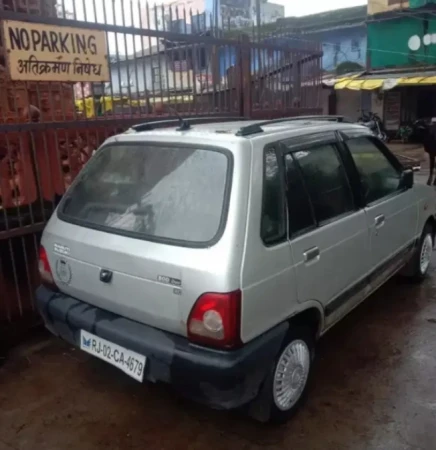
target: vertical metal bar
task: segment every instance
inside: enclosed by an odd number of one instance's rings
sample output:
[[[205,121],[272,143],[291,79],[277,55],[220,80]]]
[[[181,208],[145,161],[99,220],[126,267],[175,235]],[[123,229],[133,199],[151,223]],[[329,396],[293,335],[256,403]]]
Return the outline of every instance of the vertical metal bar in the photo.
[[[167,46],[166,42],[165,42],[163,47],[164,61],[166,77],[166,87],[167,101],[169,105],[170,103],[170,85],[168,65],[168,61]],[[163,19],[163,31],[168,31],[166,26],[165,15],[165,7],[162,3],[161,7]],[[167,111],[167,109],[164,104],[164,111]],[[162,61],[161,58],[158,60]],[[171,6],[168,7],[171,9]]]
[[[156,94],[155,86],[154,69],[154,52],[152,48],[152,44],[151,35],[148,36],[149,50],[151,70],[151,80],[153,95],[153,109],[155,113],[156,99],[157,99]],[[150,8],[148,2],[147,3],[146,11],[148,27],[150,28]],[[155,4],[155,15],[154,13],[155,19],[154,26],[157,27],[157,23],[156,6]],[[159,51],[159,46],[157,46],[157,57],[159,60],[160,56]]]
[[[94,22],[97,23],[98,23],[97,12],[97,10],[95,0],[92,0],[92,4],[94,17]]]
[[[196,46],[195,42],[190,44],[191,56],[190,60],[191,59],[193,79],[193,99],[192,103],[194,114],[198,114],[198,108],[197,103],[198,99],[197,88],[197,69],[196,65],[197,61],[196,54]],[[189,19],[192,27],[193,20],[192,9],[190,9],[189,12]],[[200,86],[200,91],[201,89],[201,84]],[[205,15],[205,19],[206,21],[206,17]]]
[[[86,9],[85,0],[82,0],[82,5],[84,13],[84,21],[87,22],[88,22],[87,17],[87,13]]]
[[[304,72],[306,64],[304,57],[304,52],[303,55],[300,55],[299,70],[299,89],[300,95],[299,94],[300,101],[299,105],[301,109],[305,107],[304,100],[304,87],[303,83],[304,79]],[[307,46],[307,42],[305,45]]]
[[[177,86],[176,77],[175,65],[174,63],[175,51],[174,45],[170,50],[169,54],[171,55],[171,67],[173,75],[173,84],[174,100],[174,104],[169,100],[169,104],[178,112],[180,112],[178,106],[178,98],[179,90]],[[169,3],[169,10],[170,30],[168,31],[173,31],[173,24],[172,7]],[[168,67],[169,61],[168,54],[166,54],[167,73],[169,73]],[[177,42],[177,52],[179,56],[179,62],[180,60],[180,47]],[[182,71],[178,70],[179,76],[181,76],[181,72]],[[166,50],[166,44],[165,47]]]
[[[12,146],[10,140],[9,141],[10,135],[5,132],[7,155],[7,159],[9,167],[9,179],[8,188],[11,192],[11,198],[13,206],[12,205],[11,209],[16,209],[16,214],[17,212],[19,226],[21,226],[22,220],[21,215],[20,200],[19,191],[17,191],[18,171],[16,175],[16,168],[17,170],[16,162],[14,162],[14,155],[12,152]],[[16,99],[16,91],[15,84],[13,81],[11,87],[13,94],[13,106],[15,115],[18,115],[19,111]],[[19,144],[17,151],[17,158],[24,160],[24,151]],[[6,83],[6,97],[8,95],[7,81]],[[23,178],[22,182],[24,183],[28,180],[24,179]],[[18,142],[21,143],[20,137]]]
[[[128,98],[130,114],[131,119],[133,117],[132,102],[132,96],[130,78],[131,73],[130,72],[130,67],[128,50],[127,41],[127,33],[123,32],[124,47],[126,63],[127,86]],[[124,0],[120,0],[122,12],[122,26],[124,27],[126,26],[125,17],[125,5]],[[137,58],[134,54],[133,59]],[[123,105],[123,98],[121,102]]]
[[[27,194],[31,193],[33,189],[36,195],[41,192],[36,184],[36,175],[35,170],[37,170],[37,161],[33,156],[33,163],[30,167],[23,162],[23,178],[22,182],[25,187],[26,193]],[[32,132],[28,133],[19,133],[19,146],[22,156],[27,151],[29,157],[28,161],[31,161],[33,154],[34,147],[32,145]],[[29,119],[32,120],[31,116],[30,99],[27,82],[24,85],[27,91],[26,100]],[[36,223],[33,207],[33,202],[31,203],[29,198],[29,212],[31,225]],[[34,236],[35,259],[38,252],[38,244]],[[29,184],[34,180],[33,186]]]
[[[290,57],[289,78],[290,76],[290,92],[288,98],[289,102],[287,107],[291,108],[295,91],[295,81],[294,72],[295,56],[294,52],[291,52]]]
[[[65,1],[66,0],[62,0],[61,4],[62,14],[62,18],[64,18],[65,20],[66,16]]]
[[[282,115],[284,115],[283,106],[284,101],[284,97],[286,70],[286,60],[285,51],[282,45],[280,52],[280,60],[281,72],[280,83],[279,108],[281,109]]]
[[[0,183],[0,209],[1,209],[5,224],[5,230],[9,229],[9,225],[8,214],[6,206],[6,199],[9,193],[6,193],[5,189],[10,190],[10,184],[8,178],[3,184],[3,188]],[[9,173],[6,162],[9,161],[10,155],[9,157],[10,150],[8,147],[7,139],[5,143],[7,156],[6,154],[7,161],[0,161],[0,169],[2,168],[2,164],[6,164],[5,171],[7,173]],[[7,97],[8,92],[7,89],[7,83],[5,79],[0,79],[0,87],[1,89],[3,86],[5,97]],[[0,108],[1,120],[2,123],[6,123],[7,119],[5,116],[4,108]],[[0,139],[0,146],[3,145],[3,139]],[[1,180],[1,170],[0,172],[0,182]],[[0,265],[0,276],[1,274],[1,267]],[[6,98],[2,99],[6,102]],[[6,136],[6,132],[4,135]]]
[[[185,113],[185,92],[183,78],[184,73],[188,76],[188,62],[186,58],[186,47],[182,44],[178,46],[178,52],[180,64],[179,76],[180,82],[179,87],[177,90],[180,94],[180,108],[179,112]],[[178,5],[176,5],[176,20],[179,27],[180,22],[179,9]],[[184,23],[183,28],[186,35],[186,23]],[[183,34],[182,29],[178,29],[179,33]],[[173,65],[174,63],[174,53],[173,55]],[[175,76],[175,70],[174,73]]]
[[[112,109],[111,113],[113,116],[114,112],[114,105],[115,107],[114,98],[113,86],[112,65],[112,61],[109,55],[109,67],[110,83],[109,81],[110,96],[112,105]],[[103,19],[105,24],[107,24],[108,23],[107,18],[106,5],[106,1],[102,0],[103,12]],[[106,106],[106,89],[104,89],[103,96],[103,104],[104,114],[107,115]],[[109,32],[106,32],[106,41],[109,47]]]
[[[12,318],[10,306],[8,299],[10,298],[9,293],[6,289],[6,275],[3,269],[2,257],[0,257],[0,291],[3,295],[0,298],[0,307],[3,303],[4,307],[4,311],[7,321],[10,322],[12,321]],[[0,247],[1,252],[4,247]]]
[[[265,80],[265,87],[264,98],[265,108],[262,104],[262,110],[265,110],[266,117],[269,117],[270,101],[272,86],[271,72],[273,68],[274,63],[270,48],[265,47],[267,54],[267,64],[265,68],[264,78]]]
[[[36,193],[36,185],[31,186],[30,182],[33,178],[33,168],[32,164],[30,167],[26,164],[24,164],[24,159],[22,162],[23,171],[22,172],[23,179],[21,180],[22,186],[19,187],[21,195],[23,188],[26,193],[25,198],[27,198],[34,188]],[[25,134],[19,133],[18,137],[19,139],[19,150],[23,158],[25,152],[29,152],[29,161],[31,156],[31,152],[29,147],[30,143],[29,135]],[[31,225],[35,223],[35,220],[32,202],[28,199],[28,205]]]
[[[279,52],[277,48],[274,48],[273,52],[275,64],[274,88],[273,93],[273,98],[272,102],[273,110],[277,110],[277,101],[279,89],[280,77],[281,72],[280,61],[280,56]]]
[[[235,61],[237,69],[237,78],[235,82],[236,100],[237,98],[238,115],[244,117],[243,110],[242,87],[243,82],[242,67],[242,58],[243,58],[241,41],[243,37],[239,36],[237,45],[235,47]]]
[[[147,114],[151,114],[151,106],[149,97],[148,92],[148,86],[147,79],[148,79],[146,67],[146,59],[144,47],[144,41],[145,37],[141,35],[140,43],[141,41],[141,47],[142,65],[143,73],[142,73],[144,89],[144,98],[147,111]],[[139,28],[143,29],[142,13],[141,4],[141,0],[138,0],[138,6]],[[146,15],[148,10],[148,3],[146,3]],[[150,26],[148,22],[147,27],[149,30]],[[150,65],[152,64],[151,59],[149,59]]]
[[[5,219],[5,227],[7,231],[9,228],[9,221],[6,200],[6,198],[10,196],[10,198],[12,201],[12,205],[11,210],[15,209],[14,208],[14,175],[15,169],[12,158],[12,153],[8,135],[9,134],[5,133],[6,149],[7,156],[6,157],[6,166],[8,166],[5,171],[8,177],[7,182],[3,184],[6,188],[7,192],[2,191],[2,201],[3,211]],[[12,180],[12,186],[10,185]]]
[[[162,72],[162,60],[161,56],[160,43],[159,39],[157,39],[157,53],[158,57],[159,77],[159,83],[162,109],[164,107],[163,103],[163,93]],[[161,8],[161,12],[162,18],[163,28],[165,31],[165,19],[164,10],[164,6],[162,3]],[[157,7],[156,3],[154,6],[155,18],[155,23],[158,24]]]
[[[259,78],[261,65],[261,60],[264,50],[257,46],[253,48],[253,54],[254,52],[253,59],[254,59],[253,64],[252,76],[253,76],[252,84],[253,90],[252,98],[253,102],[252,105],[252,109],[259,109],[259,92],[260,82]],[[254,22],[253,24],[253,36],[254,34]],[[257,85],[257,90],[256,88]]]
[[[25,270],[26,274],[26,279],[29,298],[30,302],[30,306],[32,307],[32,310],[34,310],[34,293],[31,284],[29,268],[29,261],[27,256],[26,241],[30,236],[21,236],[21,241],[23,253]]]
[[[302,68],[302,77],[301,81],[302,85],[301,87],[302,97],[302,107],[306,108],[308,106],[307,101],[307,89],[305,85],[306,84],[307,74],[308,64],[310,64],[310,61],[306,62],[304,62]]]
[[[118,33],[115,33],[115,41],[116,55],[118,75],[118,79],[119,91],[121,106],[121,115],[123,119],[124,117],[124,108],[122,107],[123,103],[122,83],[121,80],[121,71],[120,67],[121,63],[119,50],[118,43]],[[115,6],[116,0],[112,0],[112,19],[115,26],[117,24],[116,19],[115,10]],[[115,115],[115,100],[113,97],[112,101],[113,115]]]
[[[280,82],[281,73],[280,56],[279,47],[275,47],[274,49],[275,69],[274,86],[273,108],[276,112],[277,110],[277,101],[279,96]],[[274,113],[277,114],[277,112]]]
[[[65,190],[64,177],[62,167],[62,163],[60,151],[60,144],[58,138],[58,132],[57,130],[53,130],[54,139],[55,143],[56,165],[57,165],[56,169],[58,173],[59,179],[59,181],[63,183],[61,188],[61,192],[57,195],[63,195]]]
[[[268,82],[267,100],[268,106],[268,117],[270,117],[272,106],[272,98],[274,90],[274,79],[275,59],[275,55],[273,50],[269,47],[268,49],[269,55],[269,60],[268,69],[266,74]]]
[[[89,114],[86,103],[87,97],[85,94],[84,82],[80,82],[80,85],[82,93],[82,100],[83,104],[84,116],[85,120],[92,119],[92,110]],[[82,142],[77,132],[76,134],[77,156],[79,159],[78,164],[82,162],[82,153],[81,148]],[[85,0],[82,0],[82,4],[84,19],[85,22],[88,22],[88,16],[86,7],[88,3],[85,3]],[[92,103],[93,107],[95,105]],[[94,111],[95,113],[95,106]],[[91,83],[88,84],[91,85]]]
[[[68,180],[71,185],[72,178],[72,174],[71,163],[72,159],[71,154],[71,148],[72,144],[70,142],[71,137],[69,131],[65,130],[55,130],[56,136],[59,132],[59,140],[59,147],[61,163],[62,182],[64,192],[67,188],[67,184]],[[62,153],[62,147],[64,147],[64,151]],[[66,158],[66,161],[63,159]],[[68,171],[68,173],[65,172]]]
[[[229,106],[228,97],[230,97],[230,90],[229,75],[231,71],[230,69],[229,56],[230,46],[226,44],[222,46],[222,48],[224,53],[222,69],[223,69],[223,78],[222,76],[223,83],[220,83],[220,95],[222,95],[223,106],[225,112],[230,112]],[[221,61],[220,66],[221,68]]]
[[[23,314],[22,302],[20,290],[19,285],[19,280],[16,268],[16,260],[12,244],[13,238],[12,239],[8,239],[9,250],[11,265],[12,268],[16,294],[20,316],[24,315]]]
[[[197,74],[195,48],[195,44],[191,42],[190,46],[190,55],[191,53],[190,59],[192,70],[192,109],[194,114],[198,114],[197,99],[198,101],[197,94]],[[189,21],[192,27],[193,22],[192,13],[192,9],[189,9],[188,15],[189,17]],[[185,21],[186,19],[186,9],[185,11]],[[205,18],[206,21],[206,15]]]
[[[190,115],[194,102],[193,91],[193,87],[195,84],[195,80],[192,76],[192,87],[191,84],[191,77],[190,75],[194,73],[192,66],[192,49],[186,41],[184,47],[187,72],[187,90],[189,93],[188,108],[188,112]],[[187,32],[187,20],[186,9],[184,6],[183,11],[183,18],[184,28],[185,34],[189,33]],[[191,21],[191,33],[193,25]],[[191,59],[189,55],[191,49]],[[197,28],[199,31],[199,26]]]
[[[18,218],[18,227],[22,226],[20,197],[22,193],[18,183],[19,174],[14,172],[17,170],[16,163],[14,163],[13,155],[11,149],[11,143],[8,134],[5,132],[7,153],[7,158],[9,165],[10,180],[8,184],[8,188],[11,192],[11,199],[16,210]],[[12,81],[9,87],[12,91],[14,115],[15,117],[19,116],[19,109],[17,103],[17,97],[16,82]],[[21,159],[24,167],[24,160],[25,162],[24,154],[27,149],[23,149],[21,138],[19,135],[19,142],[17,152],[17,158]],[[5,92],[7,98],[8,96],[8,86],[9,84],[6,78],[5,83]],[[28,109],[28,117],[31,121],[32,112],[30,106]],[[26,13],[30,14],[28,3],[26,1]],[[20,181],[24,184],[29,181],[22,175],[24,179]],[[15,2],[13,4],[13,9],[17,10]],[[8,229],[8,221],[6,216],[6,226]],[[27,84],[23,85],[27,88]],[[30,204],[28,208],[31,208]]]
[[[139,89],[138,69],[137,60],[139,55],[137,54],[136,47],[136,35],[132,35],[133,45],[133,55],[135,75],[136,94],[137,110],[140,116],[141,108],[141,103]],[[130,10],[131,16],[130,18],[132,27],[134,27],[135,23],[133,11],[133,0],[130,0]],[[133,109],[133,104],[132,107]],[[133,110],[132,113],[133,115]]]
[[[209,68],[212,63],[212,47],[205,43],[200,43],[200,57],[201,61],[203,60],[202,56],[204,55],[204,59],[206,66],[205,72],[206,74],[206,89],[207,109],[207,113],[213,112],[215,103],[214,92],[210,90],[209,83]],[[214,16],[210,15],[210,23],[212,29],[213,23],[213,17]],[[197,9],[197,18],[199,13]],[[212,99],[210,98],[212,94]]]
[[[228,69],[233,65],[233,70],[227,72],[227,79],[228,91],[226,97],[228,103],[229,111],[230,112],[234,113],[240,110],[239,103],[239,99],[234,95],[236,91],[236,87],[239,80],[239,75],[240,66],[238,60],[238,52],[237,41],[232,46],[228,45],[227,47],[228,51]],[[227,22],[227,29],[230,30],[230,17],[228,17]],[[232,65],[232,52],[234,55],[234,60]],[[231,81],[229,78],[229,72],[231,75]]]
[[[291,67],[292,61],[292,52],[287,51],[286,56],[287,54],[286,61],[286,67],[287,83],[284,95],[284,99],[283,106],[285,111],[287,110],[289,101],[289,98],[292,87]]]
[[[260,43],[261,39],[261,4],[260,0],[256,0],[256,17],[258,36],[258,40]]]
[[[73,19],[75,20],[79,20],[77,19],[77,15],[76,2],[75,1],[72,2],[73,10]]]
[[[265,81],[264,76],[267,65],[267,52],[265,48],[258,48],[259,56],[259,60],[257,69],[256,73],[254,77],[254,81],[256,84],[256,94],[255,98],[256,98],[255,102],[253,101],[252,109],[258,109],[258,110],[262,109],[262,103],[265,90]]]
[[[53,172],[50,155],[46,145],[44,145],[44,154],[46,166],[46,176],[49,178],[48,183],[50,186],[50,190],[52,194],[51,201],[51,211],[54,211],[55,207],[54,202],[54,192],[55,192],[53,176]],[[54,98],[52,90],[52,86],[51,82],[47,82],[47,91],[51,112],[51,121],[55,122],[57,118],[55,115],[55,107]],[[44,134],[49,133],[49,130],[43,132]],[[43,197],[43,203],[45,203],[44,200],[48,200]],[[57,151],[57,148],[53,150]],[[39,149],[34,149],[37,151]]]
[[[39,144],[38,146],[33,131],[30,134],[30,144],[31,150],[33,154],[33,158],[35,162],[35,175],[36,181],[38,188],[38,194],[39,202],[41,210],[40,210],[42,221],[44,224],[47,220],[45,212],[44,199],[44,194],[43,183],[38,162],[42,160],[41,158],[37,158],[37,153],[39,150]],[[44,157],[42,158],[43,161],[47,162],[47,149],[45,141],[47,130],[40,132],[39,136],[42,138],[44,150]]]
[[[221,76],[220,55],[220,51],[221,47],[218,45],[213,45],[214,52],[213,50],[214,57],[213,78],[213,85],[215,101],[215,111],[217,108],[219,112],[222,112],[221,86]]]

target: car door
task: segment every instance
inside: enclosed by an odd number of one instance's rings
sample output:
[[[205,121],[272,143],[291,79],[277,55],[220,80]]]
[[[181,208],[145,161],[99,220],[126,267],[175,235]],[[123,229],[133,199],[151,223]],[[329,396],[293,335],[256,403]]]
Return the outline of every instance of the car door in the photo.
[[[370,236],[371,265],[373,269],[372,283],[377,285],[384,281],[389,272],[395,271],[404,261],[405,253],[413,247],[418,217],[418,211],[412,190],[401,188],[401,180],[402,166],[384,145],[378,139],[368,136],[358,136],[346,140],[346,144],[352,156],[360,178],[364,201],[366,205],[365,210]]]
[[[327,136],[314,138],[314,143],[295,148],[292,142],[283,142],[284,161],[286,176],[289,219],[289,236],[297,278],[298,299],[301,303],[310,300],[318,300],[325,309],[327,327],[363,299],[367,288],[366,277],[370,266],[368,246],[368,232],[365,214],[357,205],[339,149],[333,133]]]

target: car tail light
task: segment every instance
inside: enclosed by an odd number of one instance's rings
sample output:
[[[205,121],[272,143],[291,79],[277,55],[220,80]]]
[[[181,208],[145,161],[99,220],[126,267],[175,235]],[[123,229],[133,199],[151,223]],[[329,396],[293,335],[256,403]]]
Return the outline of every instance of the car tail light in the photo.
[[[241,305],[241,292],[240,290],[228,293],[206,293],[198,298],[191,311],[188,321],[188,337],[191,342],[204,345],[227,349],[237,347],[241,344],[240,335]]]
[[[41,245],[39,252],[39,271],[42,283],[51,287],[55,287],[53,276],[49,262],[47,253],[44,247]]]

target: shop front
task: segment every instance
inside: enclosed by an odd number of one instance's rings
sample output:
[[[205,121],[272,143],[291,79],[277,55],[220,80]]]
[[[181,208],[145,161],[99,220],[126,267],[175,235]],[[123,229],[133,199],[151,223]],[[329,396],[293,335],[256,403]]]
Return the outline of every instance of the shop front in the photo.
[[[348,77],[337,81],[335,85],[335,91],[359,91],[368,93],[371,97],[371,112],[377,112],[382,119],[386,129],[391,136],[395,136],[402,124],[410,124],[419,119],[429,119],[436,116],[436,67],[430,71],[428,67],[423,70],[414,70],[406,69],[369,71],[356,77]]]

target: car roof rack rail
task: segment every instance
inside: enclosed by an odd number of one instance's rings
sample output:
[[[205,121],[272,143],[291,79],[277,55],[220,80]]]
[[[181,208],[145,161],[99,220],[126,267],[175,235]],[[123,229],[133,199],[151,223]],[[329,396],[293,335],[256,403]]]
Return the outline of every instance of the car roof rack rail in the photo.
[[[308,116],[299,116],[284,118],[276,119],[260,122],[240,128],[236,134],[238,136],[248,136],[254,134],[261,133],[264,131],[262,127],[263,126],[284,123],[289,122],[305,120],[310,121],[332,121],[344,123],[351,123],[351,121],[340,115],[312,115]]]
[[[240,121],[247,120],[241,117],[213,115],[209,115],[207,116],[177,116],[174,118],[170,118],[162,120],[151,120],[151,121],[133,125],[130,129],[136,132],[150,131],[159,128],[169,127],[179,125],[181,124],[181,118],[183,119],[182,122],[187,125],[191,125],[210,122],[212,123],[216,121]],[[186,130],[188,128],[182,128],[180,131]]]

